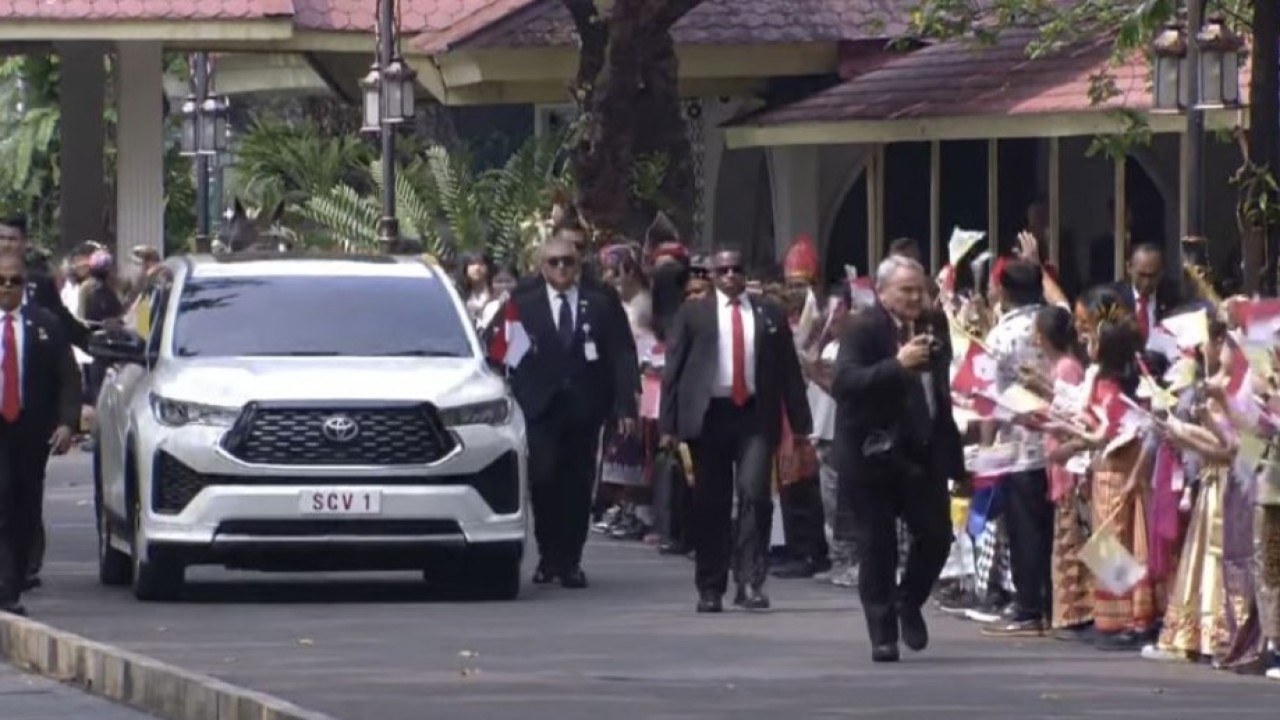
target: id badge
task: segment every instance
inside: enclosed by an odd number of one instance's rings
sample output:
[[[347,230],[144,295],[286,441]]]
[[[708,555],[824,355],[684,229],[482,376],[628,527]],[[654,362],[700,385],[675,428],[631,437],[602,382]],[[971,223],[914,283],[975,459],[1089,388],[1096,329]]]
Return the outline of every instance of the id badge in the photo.
[[[588,362],[593,362],[598,361],[599,357],[596,345],[593,340],[585,342],[583,347],[585,359]]]

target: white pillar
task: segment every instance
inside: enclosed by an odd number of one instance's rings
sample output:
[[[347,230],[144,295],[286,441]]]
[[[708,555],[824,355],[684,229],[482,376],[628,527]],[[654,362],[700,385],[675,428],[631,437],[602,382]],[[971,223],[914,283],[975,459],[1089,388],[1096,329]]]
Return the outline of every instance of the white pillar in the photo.
[[[116,231],[117,257],[124,261],[131,247],[144,244],[164,252],[164,123],[162,97],[162,48],[159,43],[121,42],[116,45],[117,88],[116,93],[118,118],[117,135]]]
[[[740,110],[742,103],[735,100],[725,102],[715,97],[705,97],[702,104],[703,142],[702,170],[703,213],[699,245],[701,249],[708,250],[717,246],[720,240],[715,233],[715,207],[721,163],[725,151],[724,132],[720,126],[731,119]]]
[[[105,44],[82,42],[56,43],[55,48],[60,58],[60,139],[61,143],[60,250],[67,251],[87,240],[105,242],[106,180],[104,173],[104,153],[105,133],[104,110],[106,74],[105,69],[105,55],[109,48]]]
[[[821,242],[821,208],[818,146],[786,146],[767,148],[772,192],[774,221],[775,253],[778,259],[782,259],[793,239],[800,233],[806,233],[817,243]],[[820,258],[824,248],[818,247]]]

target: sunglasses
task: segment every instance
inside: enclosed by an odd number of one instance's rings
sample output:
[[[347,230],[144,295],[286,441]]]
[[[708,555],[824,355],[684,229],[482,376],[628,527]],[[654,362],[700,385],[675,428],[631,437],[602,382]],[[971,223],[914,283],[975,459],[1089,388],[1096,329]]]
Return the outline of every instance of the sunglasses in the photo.
[[[555,257],[549,257],[545,259],[545,264],[550,267],[557,268],[572,268],[577,264],[577,259],[572,256],[559,256]]]
[[[744,268],[740,265],[727,265],[725,266],[717,266],[715,269],[715,273],[720,276],[737,275],[744,275]]]
[[[19,288],[25,286],[25,276],[21,275],[10,275],[6,276],[0,276],[0,287],[9,288]]]

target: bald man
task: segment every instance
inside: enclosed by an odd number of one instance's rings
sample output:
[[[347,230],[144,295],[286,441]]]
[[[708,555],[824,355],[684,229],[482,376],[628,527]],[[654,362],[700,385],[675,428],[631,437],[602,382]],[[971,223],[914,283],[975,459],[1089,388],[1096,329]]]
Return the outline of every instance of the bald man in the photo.
[[[605,421],[615,422],[624,432],[635,432],[638,412],[639,374],[636,350],[626,313],[616,293],[595,282],[582,282],[582,261],[570,230],[559,231],[540,249],[540,277],[518,289],[511,298],[533,347],[513,370],[511,378],[513,391],[526,419],[530,486],[535,534],[540,558],[533,580],[539,586],[556,582],[567,588],[585,588],[588,580],[580,565],[586,541],[600,435]]]

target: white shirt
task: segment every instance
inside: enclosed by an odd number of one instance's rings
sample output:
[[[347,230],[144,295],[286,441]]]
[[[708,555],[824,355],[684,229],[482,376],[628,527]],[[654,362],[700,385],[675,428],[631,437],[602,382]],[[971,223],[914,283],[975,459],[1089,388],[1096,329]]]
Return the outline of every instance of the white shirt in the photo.
[[[22,388],[24,367],[23,363],[24,337],[25,330],[22,309],[20,307],[11,313],[0,311],[0,407],[3,407],[4,380],[3,375],[6,360],[3,339],[6,319],[12,314],[17,354],[18,384],[20,394]],[[21,407],[21,395],[18,403]]]
[[[64,282],[60,292],[60,299],[69,312],[77,319],[83,321],[81,313],[80,300],[82,283],[68,277]],[[78,365],[86,365],[92,363],[92,357],[78,348],[72,348]]]
[[[816,439],[829,442],[834,440],[837,404],[833,397],[814,382],[809,382],[807,394],[813,420],[813,434]],[[820,360],[833,364],[838,357],[839,340],[829,341],[823,348],[820,354]]]
[[[733,381],[733,306],[728,296],[717,289],[715,295],[718,312],[718,368],[716,384],[713,395],[717,397],[731,397]],[[755,318],[750,300],[744,292],[739,298],[744,340],[744,366],[748,395],[754,396],[756,387],[756,365],[754,356]]]
[[[562,302],[568,302],[570,310],[570,317],[576,330],[577,325],[578,300],[579,294],[576,285],[562,292],[547,284],[547,290],[553,324],[559,330],[560,307]],[[560,294],[565,295],[565,300],[561,300]]]

